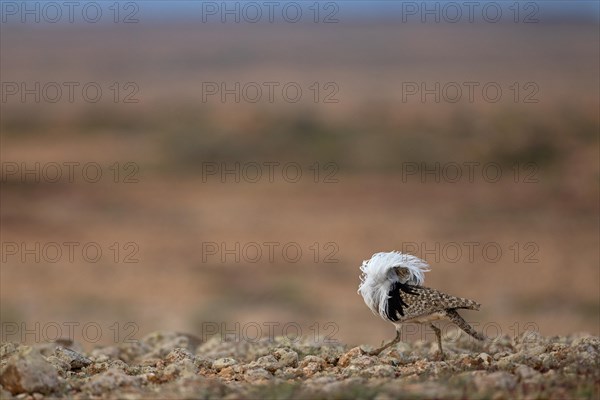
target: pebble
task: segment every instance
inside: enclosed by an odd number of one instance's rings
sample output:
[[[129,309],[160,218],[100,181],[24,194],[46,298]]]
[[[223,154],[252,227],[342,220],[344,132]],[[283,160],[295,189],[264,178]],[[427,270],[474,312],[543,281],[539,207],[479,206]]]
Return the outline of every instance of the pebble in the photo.
[[[137,376],[130,376],[126,374],[121,369],[115,368],[111,368],[106,371],[92,377],[82,388],[83,390],[95,395],[100,395],[114,390],[118,388],[127,387],[139,387],[142,382],[142,378]]]
[[[299,357],[296,351],[284,348],[277,348],[273,353],[278,362],[278,368],[289,367],[297,367]]]
[[[219,371],[224,368],[237,364],[236,360],[232,358],[222,358],[215,360],[212,365],[212,368],[216,370],[217,371]]]
[[[299,367],[302,371],[305,377],[310,377],[319,372],[324,370],[327,366],[327,362],[323,358],[316,356],[312,355],[308,355],[299,363]]]
[[[30,393],[38,392],[44,394],[50,394],[58,390],[61,384],[61,380],[57,368],[50,363],[36,350],[28,347],[12,355],[3,369],[0,375],[0,381],[3,387],[13,394]]]
[[[245,376],[246,381],[251,382],[270,380],[273,378],[273,375],[263,368],[251,368],[246,371]]]
[[[86,367],[93,362],[87,357],[73,350],[64,347],[58,346],[54,352],[56,357],[68,363],[71,370],[75,370],[80,369]]]
[[[344,354],[339,358],[338,365],[342,367],[347,367],[353,359],[364,354],[360,347],[356,347],[354,348]]]

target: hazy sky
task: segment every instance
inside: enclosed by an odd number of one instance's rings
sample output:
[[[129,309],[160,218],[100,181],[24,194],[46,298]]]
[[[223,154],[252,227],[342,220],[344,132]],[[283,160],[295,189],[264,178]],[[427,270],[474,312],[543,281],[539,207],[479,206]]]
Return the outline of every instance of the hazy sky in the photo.
[[[514,19],[522,19],[530,16],[541,20],[572,19],[599,21],[599,2],[595,0],[545,0],[541,1],[515,0],[467,0],[409,1],[345,0],[333,2],[322,0],[273,1],[269,0],[246,1],[154,0],[125,1],[120,0],[120,17],[135,15],[146,20],[162,20],[174,18],[197,19],[205,18],[206,22],[220,22],[223,17],[229,22],[236,16],[223,11],[237,9],[242,21],[254,18],[257,12],[261,13],[260,22],[268,22],[269,9],[273,13],[275,22],[282,21],[282,10],[286,9],[292,19],[296,9],[300,9],[303,14],[302,22],[310,22],[318,7],[319,19],[331,16],[342,21],[377,19],[399,20],[403,22],[419,22],[423,17],[428,22],[435,22],[435,11],[427,13],[427,9],[436,10],[441,23],[456,19],[456,22],[469,22],[469,13],[472,12],[476,23],[484,18],[483,10],[493,19],[499,9],[503,18],[498,18],[499,22],[510,22]],[[45,0],[9,1],[3,0],[1,5],[2,22],[20,22],[25,10],[37,7],[43,19],[52,20],[59,8],[63,18],[57,18],[57,22],[68,22],[66,1],[57,1]],[[99,4],[104,16],[100,22],[111,21],[107,17],[114,13],[115,0],[97,0],[95,1],[75,1],[76,13],[88,3]],[[25,17],[26,22],[32,22],[31,14]]]

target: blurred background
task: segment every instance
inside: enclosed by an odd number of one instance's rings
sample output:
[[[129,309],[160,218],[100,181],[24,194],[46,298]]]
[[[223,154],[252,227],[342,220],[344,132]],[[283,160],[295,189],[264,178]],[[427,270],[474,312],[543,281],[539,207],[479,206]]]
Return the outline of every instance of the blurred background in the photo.
[[[274,2],[273,8],[264,2],[76,2],[71,14],[62,2],[2,2],[1,49],[1,219],[0,318],[3,341],[39,341],[72,335],[86,347],[116,342],[160,330],[186,332],[203,338],[226,331],[242,339],[275,333],[374,345],[393,336],[393,326],[370,313],[357,292],[360,264],[377,251],[403,250],[424,258],[432,265],[425,284],[448,293],[479,300],[483,309],[463,315],[490,336],[536,329],[545,336],[583,331],[600,335],[599,207],[599,60],[598,7],[596,2],[480,2],[471,12],[464,2]],[[435,338],[415,329],[408,329],[406,340]]]

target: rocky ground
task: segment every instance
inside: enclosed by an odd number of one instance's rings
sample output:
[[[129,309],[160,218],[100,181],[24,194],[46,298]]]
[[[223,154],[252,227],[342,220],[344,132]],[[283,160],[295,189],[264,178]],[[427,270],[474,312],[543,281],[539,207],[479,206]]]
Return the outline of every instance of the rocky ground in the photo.
[[[600,392],[600,338],[586,335],[544,338],[530,331],[516,338],[502,337],[482,344],[464,336],[445,344],[446,359],[440,360],[435,343],[419,341],[411,344],[403,343],[377,357],[366,355],[359,347],[351,348],[340,345],[320,345],[289,341],[281,338],[268,342],[225,342],[216,337],[200,344],[193,336],[169,332],[156,332],[134,342],[100,348],[86,353],[77,345],[67,341],[29,346],[7,343],[1,345],[1,399],[86,398],[150,399],[167,398],[323,398],[384,399],[401,398],[570,399],[575,398],[598,399]]]

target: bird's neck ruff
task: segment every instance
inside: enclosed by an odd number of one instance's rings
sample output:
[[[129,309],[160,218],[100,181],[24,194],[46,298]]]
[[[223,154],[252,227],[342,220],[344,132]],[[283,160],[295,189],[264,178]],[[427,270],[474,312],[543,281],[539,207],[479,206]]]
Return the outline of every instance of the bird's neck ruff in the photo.
[[[392,252],[383,252],[374,254],[369,260],[365,260],[360,268],[362,273],[360,278],[361,282],[358,289],[358,293],[362,296],[365,302],[372,312],[385,318],[390,291],[395,282],[412,285],[422,285],[424,281],[424,272],[429,271],[429,265],[424,261],[415,256],[394,251]],[[408,273],[401,278],[396,272],[394,268],[403,268]]]

